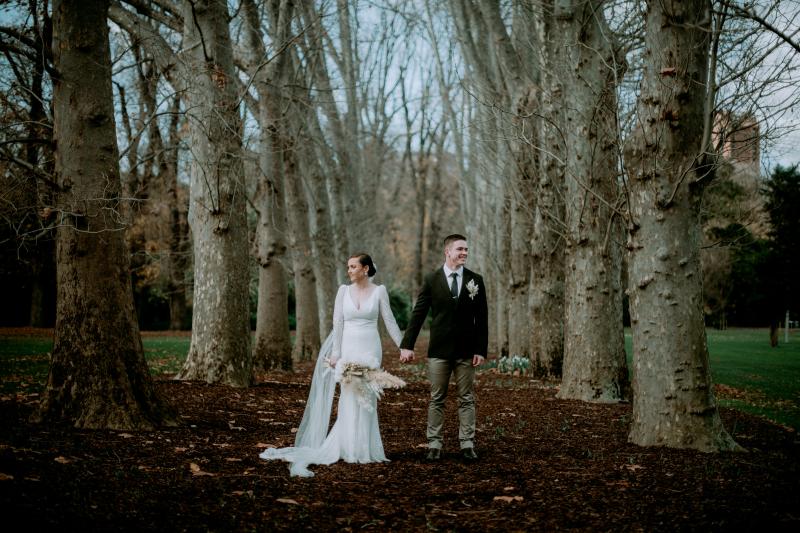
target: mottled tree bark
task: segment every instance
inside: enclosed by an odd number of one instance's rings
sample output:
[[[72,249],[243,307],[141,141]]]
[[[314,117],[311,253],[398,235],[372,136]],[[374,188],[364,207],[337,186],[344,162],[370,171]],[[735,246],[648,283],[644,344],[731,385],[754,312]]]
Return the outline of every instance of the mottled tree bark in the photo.
[[[250,349],[248,251],[243,163],[241,159],[242,131],[228,23],[227,3],[223,0],[184,0],[184,46],[191,78],[186,85],[187,116],[191,137],[191,191],[189,217],[194,246],[194,286],[192,340],[187,359],[177,379],[195,379],[241,387],[249,386],[251,378],[252,356]]]
[[[175,421],[156,396],[144,356],[134,311],[128,266],[128,255],[123,236],[124,227],[119,209],[121,188],[111,83],[111,67],[107,21],[108,0],[55,1],[53,8],[54,39],[53,48],[55,68],[60,77],[54,79],[53,100],[57,176],[60,188],[58,203],[62,218],[57,239],[58,302],[54,344],[49,375],[37,418],[43,421],[68,421],[81,428],[149,429]]]
[[[532,243],[531,304],[531,356],[534,374],[542,377],[561,378],[563,357],[564,290],[564,204],[564,172],[563,106],[564,88],[556,70],[561,60],[561,52],[557,47],[547,45],[543,50],[542,102],[543,114],[541,142],[544,148],[540,156],[540,169],[535,188],[536,204],[534,212]],[[558,40],[552,18],[552,2],[547,3],[543,20],[545,43],[553,43]]]
[[[565,0],[557,3],[555,22],[561,40],[555,44],[562,46],[564,63],[559,66],[560,75],[569,88],[564,95],[566,149],[565,198],[566,233],[565,272],[564,363],[559,398],[599,402],[613,402],[625,399],[629,388],[622,319],[622,243],[623,228],[618,212],[619,188],[617,184],[617,170],[616,81],[622,72],[603,13],[603,0]]]
[[[723,427],[712,388],[703,315],[702,280],[699,257],[701,233],[699,212],[702,189],[702,146],[703,118],[712,5],[709,0],[688,0],[684,2],[647,1],[644,67],[637,107],[638,121],[625,149],[625,161],[629,177],[631,218],[628,229],[630,310],[633,334],[633,416],[629,440],[638,445],[660,445],[709,451],[731,450],[738,447]]]

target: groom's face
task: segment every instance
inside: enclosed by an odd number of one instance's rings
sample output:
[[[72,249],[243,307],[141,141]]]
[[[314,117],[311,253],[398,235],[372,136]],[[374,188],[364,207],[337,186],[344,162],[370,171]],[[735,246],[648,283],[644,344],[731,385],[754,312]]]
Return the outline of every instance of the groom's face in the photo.
[[[445,249],[446,262],[450,268],[456,268],[465,265],[468,255],[468,248],[466,240],[457,240],[450,243]]]

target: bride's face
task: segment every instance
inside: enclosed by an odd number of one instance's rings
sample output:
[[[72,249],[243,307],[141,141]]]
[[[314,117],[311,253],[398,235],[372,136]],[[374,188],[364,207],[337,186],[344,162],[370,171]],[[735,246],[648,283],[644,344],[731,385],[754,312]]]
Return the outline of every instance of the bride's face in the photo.
[[[347,270],[348,276],[351,282],[357,282],[367,277],[368,270],[369,270],[367,266],[363,266],[357,258],[350,258],[347,263]]]

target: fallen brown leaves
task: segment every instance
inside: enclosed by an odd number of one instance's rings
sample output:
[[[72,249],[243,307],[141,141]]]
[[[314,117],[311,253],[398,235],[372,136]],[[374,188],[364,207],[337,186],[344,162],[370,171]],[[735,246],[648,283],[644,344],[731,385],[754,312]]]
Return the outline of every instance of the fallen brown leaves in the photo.
[[[72,428],[29,424],[28,420],[37,400],[13,397],[0,403],[0,504],[8,517],[33,529],[169,530],[257,530],[282,531],[346,529],[425,531],[585,530],[648,530],[796,529],[800,449],[797,434],[728,408],[721,411],[727,429],[750,451],[746,454],[706,454],[685,450],[635,447],[626,441],[631,405],[594,405],[555,399],[555,389],[523,377],[479,376],[477,436],[479,462],[465,465],[458,452],[455,398],[448,398],[443,459],[433,464],[426,462],[425,425],[428,389],[413,367],[388,367],[410,383],[403,391],[388,390],[379,410],[384,447],[391,463],[313,466],[314,479],[290,478],[286,462],[258,459],[263,448],[292,445],[306,395],[311,368],[307,365],[297,374],[274,373],[257,386],[238,391],[199,383],[157,381],[160,395],[171,399],[185,425],[148,432],[79,431]]]
[[[189,463],[189,468],[192,475],[197,476],[214,476],[215,474],[203,471],[199,465],[195,463]]]

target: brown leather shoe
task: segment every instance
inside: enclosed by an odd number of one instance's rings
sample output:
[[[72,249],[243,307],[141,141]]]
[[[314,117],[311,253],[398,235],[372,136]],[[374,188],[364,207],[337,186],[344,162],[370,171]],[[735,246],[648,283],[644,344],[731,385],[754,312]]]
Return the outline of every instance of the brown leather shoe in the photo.
[[[473,447],[469,447],[467,448],[463,448],[462,450],[462,454],[463,458],[467,461],[473,462],[478,460],[478,456],[475,451]]]
[[[426,456],[426,460],[431,461],[436,461],[440,460],[441,456],[441,449],[435,448],[430,448]]]

